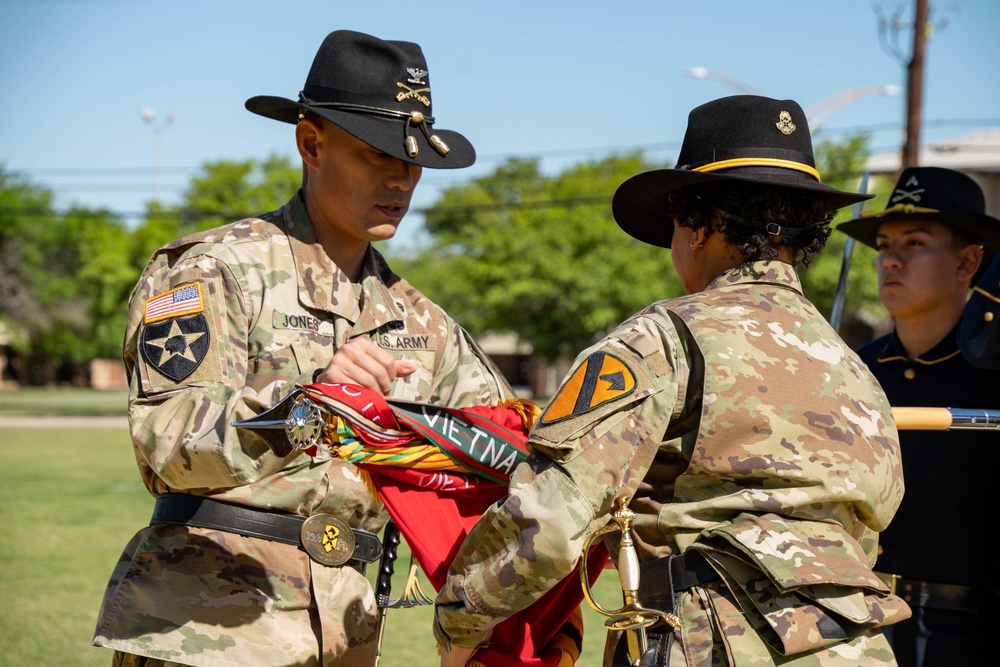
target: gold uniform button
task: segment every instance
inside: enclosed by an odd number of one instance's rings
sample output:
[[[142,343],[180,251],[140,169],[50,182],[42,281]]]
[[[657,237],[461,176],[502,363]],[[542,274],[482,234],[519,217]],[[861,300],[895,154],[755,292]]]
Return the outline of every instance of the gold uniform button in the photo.
[[[992,322],[994,318],[994,316],[993,312],[989,311],[987,311],[984,315],[984,320],[987,322]]]
[[[904,374],[903,374],[906,379],[911,380],[915,378],[916,374],[915,370],[911,368],[907,368],[904,372]]]

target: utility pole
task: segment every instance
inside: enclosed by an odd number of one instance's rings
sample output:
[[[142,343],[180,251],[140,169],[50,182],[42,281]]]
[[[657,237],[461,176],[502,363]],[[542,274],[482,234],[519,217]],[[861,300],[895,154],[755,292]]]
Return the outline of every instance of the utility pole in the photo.
[[[142,119],[153,127],[154,137],[154,151],[153,172],[154,176],[153,185],[153,200],[158,202],[159,198],[162,164],[162,136],[165,129],[170,126],[176,117],[176,111],[170,111],[159,125],[155,123],[156,117],[155,112],[150,107],[143,107],[139,112]]]
[[[913,45],[910,59],[907,65],[907,89],[906,134],[901,156],[901,169],[919,165],[920,133],[922,114],[923,78],[926,42],[933,27],[928,20],[928,0],[916,0],[916,9],[913,28]]]

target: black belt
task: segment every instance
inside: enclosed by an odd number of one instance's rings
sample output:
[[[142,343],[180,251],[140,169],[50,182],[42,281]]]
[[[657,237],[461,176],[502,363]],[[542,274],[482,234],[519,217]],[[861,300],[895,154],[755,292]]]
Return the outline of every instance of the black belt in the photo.
[[[156,498],[150,525],[163,524],[186,525],[224,531],[301,547],[315,560],[327,565],[336,565],[350,561],[369,563],[378,560],[382,554],[382,546],[376,534],[351,527],[334,515],[322,514],[306,517],[291,513],[262,510],[187,494],[164,494]]]
[[[977,613],[981,604],[997,604],[1000,590],[993,588],[988,588],[938,583],[904,578],[898,575],[875,572],[889,586],[890,591],[901,597],[912,607],[930,608],[971,613]]]
[[[640,564],[640,577],[638,595],[640,604],[647,608],[669,612],[673,612],[673,597],[675,593],[721,578],[720,576],[698,551],[692,550],[683,554],[644,562]]]

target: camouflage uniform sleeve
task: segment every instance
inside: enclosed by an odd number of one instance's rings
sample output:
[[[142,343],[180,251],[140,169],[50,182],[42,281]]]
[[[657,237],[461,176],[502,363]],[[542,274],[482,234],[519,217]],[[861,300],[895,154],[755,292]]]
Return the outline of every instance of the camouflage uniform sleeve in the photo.
[[[490,508],[468,536],[450,568],[448,579],[437,597],[434,633],[439,645],[475,646],[487,639],[493,626],[536,600],[575,569],[585,540],[608,521],[616,497],[631,496],[647,471],[661,443],[670,420],[680,413],[689,371],[675,330],[640,317],[581,355],[531,433],[530,444],[536,451],[514,471],[508,496]]]
[[[449,340],[435,370],[430,402],[451,407],[465,407],[483,405],[494,405],[515,395],[507,380],[470,334],[449,316],[445,315],[445,324],[449,330]]]
[[[132,293],[124,349],[125,366],[130,376],[129,414],[130,428],[145,483],[154,495],[171,490],[228,488],[245,484],[280,470],[283,464],[258,436],[232,427],[229,422],[254,416],[276,403],[298,382],[311,379],[305,376],[286,377],[275,374],[264,384],[246,387],[249,331],[255,316],[245,297],[245,285],[224,261],[204,255],[185,256],[172,265],[165,253],[154,257]],[[199,286],[204,303],[200,327],[209,344],[195,368],[184,375],[165,371],[166,348],[151,363],[150,343],[165,345],[150,339],[144,319],[146,300],[190,283]]]

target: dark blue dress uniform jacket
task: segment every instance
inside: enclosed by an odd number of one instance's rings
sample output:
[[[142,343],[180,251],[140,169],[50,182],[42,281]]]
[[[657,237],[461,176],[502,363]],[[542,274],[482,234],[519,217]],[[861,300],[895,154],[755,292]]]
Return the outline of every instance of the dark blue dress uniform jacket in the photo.
[[[959,344],[964,356],[977,367],[994,370],[1000,370],[1000,255],[993,261],[976,286],[963,314]]]
[[[901,667],[971,664],[993,641],[1000,602],[996,593],[1000,581],[999,550],[994,546],[1000,467],[1000,430],[899,431],[906,491],[897,514],[880,537],[881,553],[874,569],[913,580],[976,587],[978,609],[974,614],[921,607],[919,597],[908,599],[914,612],[913,618],[886,629]],[[1000,409],[1000,372],[974,367],[958,350],[959,325],[933,349],[917,358],[909,360],[895,332],[882,337],[857,350],[885,390],[892,406]],[[908,591],[896,590],[906,600]]]

